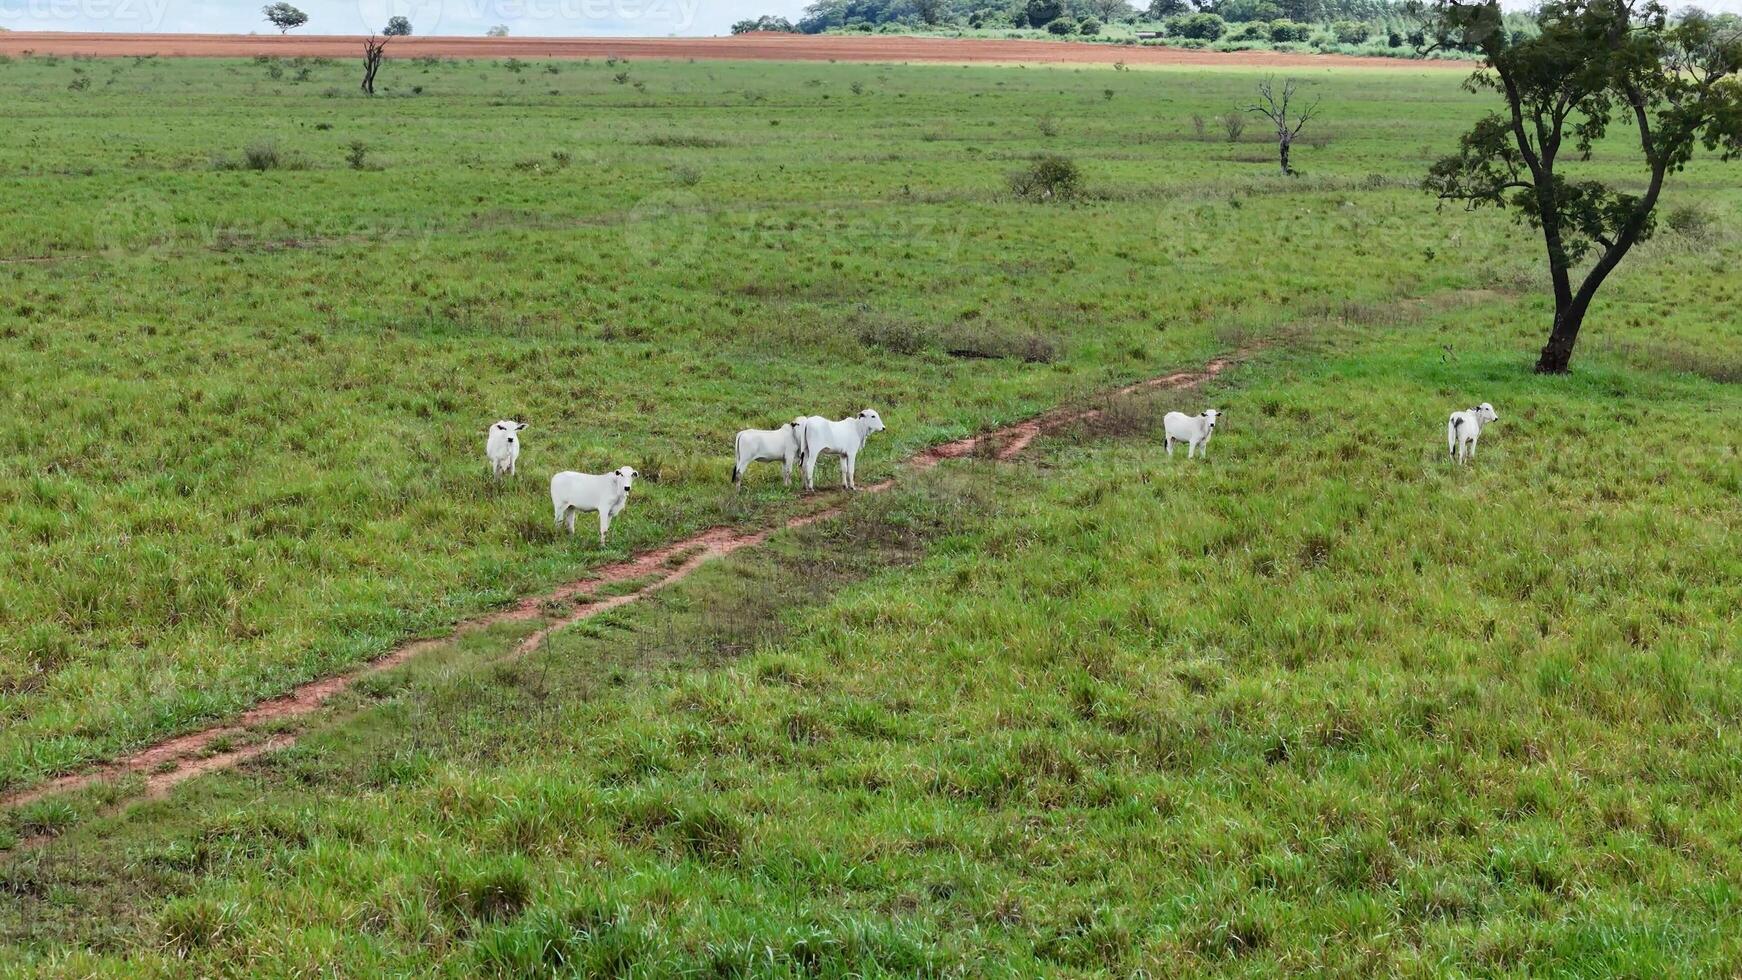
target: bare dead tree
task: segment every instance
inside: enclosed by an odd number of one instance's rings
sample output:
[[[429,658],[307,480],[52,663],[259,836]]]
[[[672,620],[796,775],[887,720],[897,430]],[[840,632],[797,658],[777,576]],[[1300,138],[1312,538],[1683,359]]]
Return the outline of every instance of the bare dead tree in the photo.
[[[364,76],[361,88],[366,94],[373,95],[375,91],[375,81],[388,41],[386,37],[372,35],[365,41]]]
[[[1291,79],[1285,80],[1280,95],[1275,91],[1274,78],[1268,78],[1258,83],[1259,102],[1246,105],[1245,110],[1265,116],[1273,124],[1278,141],[1281,173],[1285,176],[1296,175],[1289,162],[1292,144],[1305,125],[1319,113],[1320,101],[1316,99],[1302,110],[1296,101],[1298,81]]]

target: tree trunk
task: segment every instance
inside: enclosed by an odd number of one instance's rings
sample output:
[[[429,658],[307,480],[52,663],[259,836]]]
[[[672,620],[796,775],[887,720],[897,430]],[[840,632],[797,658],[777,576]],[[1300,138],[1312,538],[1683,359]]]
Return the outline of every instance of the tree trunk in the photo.
[[[1549,340],[1540,353],[1535,369],[1537,374],[1560,374],[1568,372],[1572,354],[1587,306],[1576,301],[1567,307],[1557,311]]]
[[[1279,140],[1279,150],[1281,174],[1284,176],[1291,176],[1293,172],[1290,165],[1290,158],[1291,140],[1285,136]]]

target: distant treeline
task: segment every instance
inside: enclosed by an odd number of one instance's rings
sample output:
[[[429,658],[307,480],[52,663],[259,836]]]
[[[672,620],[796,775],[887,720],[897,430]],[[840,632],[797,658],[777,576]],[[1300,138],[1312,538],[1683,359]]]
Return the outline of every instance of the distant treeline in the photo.
[[[1176,43],[1197,46],[1308,44],[1320,48],[1358,46],[1419,47],[1422,41],[1419,22],[1406,11],[1404,3],[1387,0],[1167,0],[1153,0],[1143,9],[1122,0],[815,0],[796,24],[782,17],[767,16],[734,24],[733,33],[764,31],[819,33],[828,31],[919,32],[960,30],[988,32],[1042,29],[1056,35],[1100,36],[1103,40],[1134,40],[1136,30],[1145,28]],[[1531,33],[1535,26],[1527,13],[1506,14],[1508,29]]]

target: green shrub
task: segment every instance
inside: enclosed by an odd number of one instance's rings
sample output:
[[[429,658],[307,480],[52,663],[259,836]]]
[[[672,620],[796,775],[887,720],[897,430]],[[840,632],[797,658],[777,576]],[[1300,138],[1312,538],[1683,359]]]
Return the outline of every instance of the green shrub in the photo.
[[[1226,40],[1237,41],[1268,41],[1271,37],[1271,25],[1264,21],[1249,21],[1238,26],[1227,36]]]
[[[1103,30],[1103,24],[1092,16],[1083,20],[1079,26],[1079,34],[1086,36],[1092,36],[1097,35]]]
[[[1077,32],[1077,24],[1068,18],[1060,18],[1047,23],[1046,30],[1050,33],[1056,35],[1069,35]]]
[[[1226,30],[1226,22],[1218,15],[1211,13],[1197,13],[1173,18],[1167,22],[1168,34],[1178,37],[1206,41],[1214,41],[1220,39]]]
[[[1075,197],[1080,191],[1081,173],[1075,162],[1066,157],[1054,154],[1044,154],[1035,158],[1028,168],[1010,176],[1011,189],[1018,197],[1028,200],[1067,200]]]
[[[1332,23],[1330,30],[1340,44],[1358,44],[1363,43],[1370,37],[1370,29],[1368,25],[1362,22],[1346,20],[1342,20]]]
[[[1270,39],[1274,42],[1305,42],[1311,37],[1312,31],[1311,25],[1298,23],[1285,19],[1273,21],[1270,25]]]
[[[1699,239],[1708,239],[1713,237],[1716,230],[1717,220],[1713,213],[1698,205],[1683,205],[1670,210],[1665,217],[1665,225],[1672,233],[1686,238]]]

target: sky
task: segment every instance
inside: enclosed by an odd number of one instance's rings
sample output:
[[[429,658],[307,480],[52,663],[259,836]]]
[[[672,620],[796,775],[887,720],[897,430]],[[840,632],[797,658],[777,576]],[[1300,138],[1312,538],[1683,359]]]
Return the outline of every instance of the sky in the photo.
[[[514,36],[686,36],[726,34],[734,21],[771,13],[797,20],[808,0],[291,0],[311,18],[301,33],[350,34],[379,30],[392,15],[408,16],[416,34],[482,35],[494,25],[505,25]],[[230,33],[268,32],[273,30],[260,13],[265,0],[0,0],[0,26],[14,30]],[[1704,0],[1705,9],[1742,12],[1742,0]]]
[[[808,0],[290,0],[310,18],[297,33],[354,34],[379,30],[392,15],[408,16],[417,35],[483,35],[491,26],[506,25],[513,36],[649,36],[726,34],[734,21],[771,13],[797,20]],[[260,12],[267,0],[0,0],[0,26],[13,30],[63,31],[241,33],[274,31]]]

